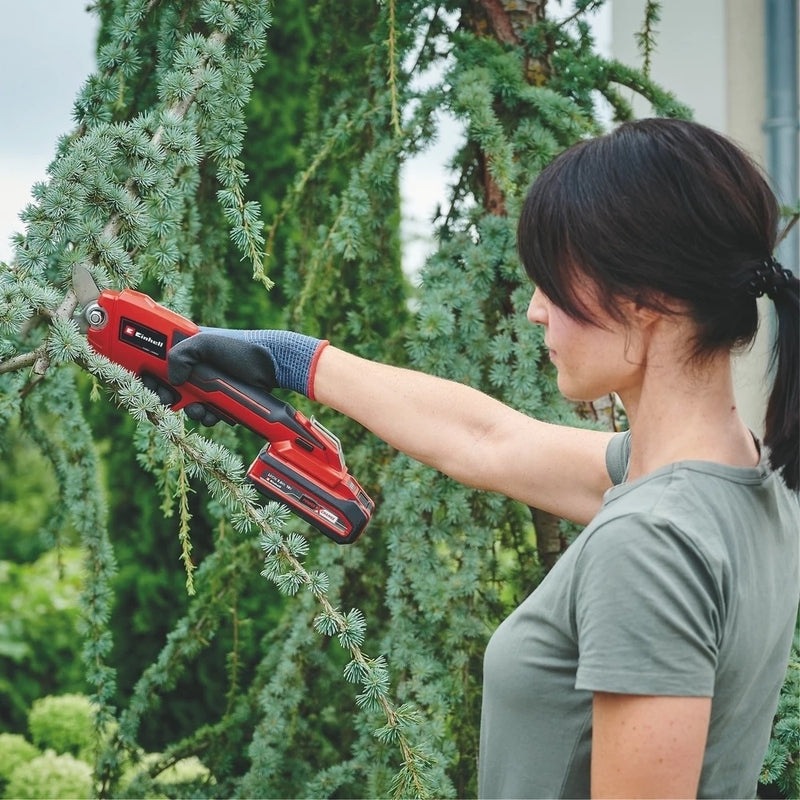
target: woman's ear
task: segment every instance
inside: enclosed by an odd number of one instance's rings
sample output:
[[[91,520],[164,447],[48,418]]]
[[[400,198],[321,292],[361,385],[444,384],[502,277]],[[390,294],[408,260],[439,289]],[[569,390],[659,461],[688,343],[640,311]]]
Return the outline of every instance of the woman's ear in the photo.
[[[631,316],[629,318],[636,321],[640,328],[645,328],[650,326],[664,317],[664,312],[652,307],[652,306],[639,303],[633,303],[630,312]]]
[[[629,306],[625,311],[630,314],[630,320],[635,320],[642,325],[648,325],[667,317],[675,317],[684,316],[688,310],[683,302],[659,292],[643,292],[628,302]]]

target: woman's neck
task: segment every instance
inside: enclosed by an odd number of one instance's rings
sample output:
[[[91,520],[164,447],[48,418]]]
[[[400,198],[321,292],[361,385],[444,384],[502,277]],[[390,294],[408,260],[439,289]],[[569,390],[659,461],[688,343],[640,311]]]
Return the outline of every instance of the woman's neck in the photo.
[[[674,359],[650,360],[652,368],[645,370],[645,376],[635,395],[621,398],[629,418],[632,435],[632,445],[629,479],[638,478],[668,464],[684,460],[702,460],[743,467],[756,465],[760,457],[752,436],[738,413],[734,394],[730,358],[727,353],[721,353],[693,367]]]

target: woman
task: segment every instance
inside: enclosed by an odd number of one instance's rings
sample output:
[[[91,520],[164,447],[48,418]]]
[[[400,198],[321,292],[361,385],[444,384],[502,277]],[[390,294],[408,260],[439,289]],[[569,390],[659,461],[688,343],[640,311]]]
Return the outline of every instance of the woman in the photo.
[[[630,420],[630,432],[617,435],[558,426],[531,419],[466,386],[354,357],[324,342],[284,331],[206,331],[174,347],[170,357],[171,380],[178,385],[201,360],[248,380],[262,374],[265,385],[294,389],[355,419],[397,448],[471,486],[500,493],[588,526],[538,587],[493,635],[485,658],[479,792],[486,797],[627,796],[754,796],[798,613],[798,567],[798,280],[774,261],[778,213],[775,198],[750,160],[729,141],[701,125],[654,118],[623,125],[607,136],[582,142],[559,156],[536,180],[525,202],[517,235],[521,260],[535,284],[528,320],[542,326],[563,395],[581,401],[617,392]],[[773,300],[778,320],[777,363],[762,445],[737,414],[731,379],[731,352],[753,340],[758,324],[756,298],[764,293]],[[193,408],[189,415],[214,422],[209,409]]]

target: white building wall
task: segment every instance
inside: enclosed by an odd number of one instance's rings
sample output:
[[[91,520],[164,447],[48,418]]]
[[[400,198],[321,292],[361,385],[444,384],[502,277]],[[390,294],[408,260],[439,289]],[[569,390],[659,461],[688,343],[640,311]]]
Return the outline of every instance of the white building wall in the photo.
[[[727,91],[725,71],[726,59],[725,0],[666,0],[662,2],[661,19],[656,28],[656,48],[651,59],[651,77],[693,109],[697,120],[718,130],[725,130]],[[645,5],[644,0],[611,0],[612,51],[615,57],[626,64],[641,65],[642,57],[634,36],[642,27]],[[651,113],[648,104],[639,99],[634,105],[637,115],[644,116]]]

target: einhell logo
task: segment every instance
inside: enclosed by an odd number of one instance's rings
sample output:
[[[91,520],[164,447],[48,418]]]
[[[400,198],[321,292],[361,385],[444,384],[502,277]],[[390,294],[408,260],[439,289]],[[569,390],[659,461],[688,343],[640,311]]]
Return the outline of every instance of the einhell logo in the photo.
[[[160,332],[128,319],[122,318],[120,322],[120,331],[119,338],[126,343],[163,360],[166,356],[167,336]]]

